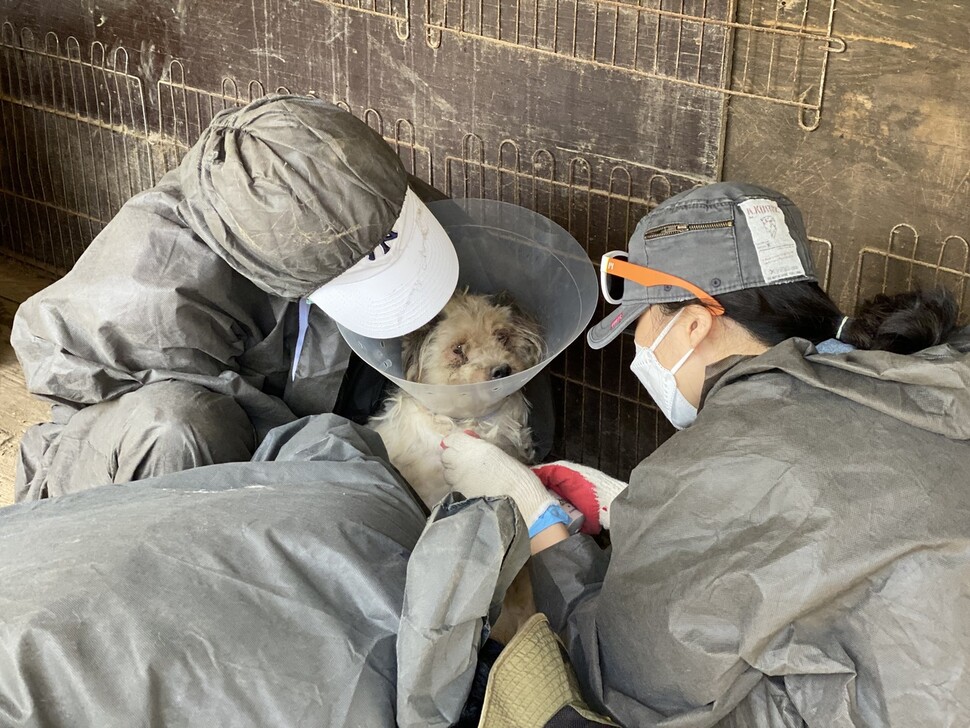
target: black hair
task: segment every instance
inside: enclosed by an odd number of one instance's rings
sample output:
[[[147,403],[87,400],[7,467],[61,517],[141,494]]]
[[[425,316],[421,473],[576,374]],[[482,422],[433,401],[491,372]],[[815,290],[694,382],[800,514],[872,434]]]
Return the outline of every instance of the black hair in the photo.
[[[862,304],[856,316],[846,321],[838,338],[860,349],[879,350],[908,354],[945,342],[957,327],[958,311],[956,301],[948,290],[941,288],[926,291],[920,290],[892,295],[880,294]],[[716,300],[723,306],[725,315],[742,326],[764,345],[773,346],[789,338],[800,337],[816,344],[835,337],[843,321],[843,314],[827,294],[815,282],[797,282],[741,290],[717,296]],[[662,305],[662,310],[669,315],[689,305],[704,305],[700,300],[691,300]]]

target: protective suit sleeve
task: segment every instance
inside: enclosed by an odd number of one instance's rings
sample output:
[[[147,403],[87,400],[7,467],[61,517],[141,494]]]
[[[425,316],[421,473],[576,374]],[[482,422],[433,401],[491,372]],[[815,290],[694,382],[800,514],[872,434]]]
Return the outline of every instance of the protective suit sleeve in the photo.
[[[530,563],[536,609],[547,616],[551,627],[564,640],[572,665],[581,677],[581,682],[592,687],[596,695],[602,694],[602,683],[596,641],[596,615],[599,596],[610,559],[610,552],[601,548],[591,537],[583,534],[577,534],[533,556]],[[604,706],[593,706],[601,710]]]
[[[270,380],[283,380],[290,364],[284,343],[284,301],[273,298],[234,271],[186,228],[176,212],[181,195],[170,174],[155,187],[131,199],[86,250],[70,273],[25,302],[18,311],[10,337],[32,394],[74,409],[115,399],[154,381],[183,380],[232,397],[242,406],[260,434],[294,417],[279,398],[265,395]]]

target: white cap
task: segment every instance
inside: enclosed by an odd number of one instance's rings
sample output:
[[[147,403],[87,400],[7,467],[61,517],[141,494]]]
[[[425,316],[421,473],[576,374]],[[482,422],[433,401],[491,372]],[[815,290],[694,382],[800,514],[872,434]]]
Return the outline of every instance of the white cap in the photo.
[[[323,310],[340,325],[362,336],[378,339],[399,337],[417,329],[438,314],[455,291],[459,273],[458,259],[452,243],[445,230],[416,194],[409,188],[406,193],[401,212],[387,239],[378,245],[372,253],[332,280],[309,295],[308,299]]]

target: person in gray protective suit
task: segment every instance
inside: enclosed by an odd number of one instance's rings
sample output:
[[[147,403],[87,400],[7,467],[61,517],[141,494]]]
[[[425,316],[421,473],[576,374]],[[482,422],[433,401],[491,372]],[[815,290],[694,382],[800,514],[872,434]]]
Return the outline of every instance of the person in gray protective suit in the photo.
[[[0,605],[0,725],[9,728],[180,728],[359,727],[446,728],[459,721],[475,677],[485,615],[498,608],[505,587],[525,561],[529,543],[513,505],[504,499],[445,500],[428,519],[421,503],[388,463],[382,440],[374,431],[331,413],[306,417],[271,430],[249,462],[217,464],[146,479],[121,487],[104,486],[0,509]]]
[[[460,433],[445,439],[443,457],[449,483],[467,496],[509,496],[531,525],[535,601],[562,637],[589,703],[626,726],[861,727],[970,725],[970,334],[956,328],[957,309],[949,293],[932,291],[875,297],[853,319],[843,315],[818,285],[800,212],[777,192],[743,184],[720,183],[685,192],[665,202],[640,221],[626,251],[602,258],[603,296],[620,307],[587,334],[591,347],[600,348],[632,328],[637,351],[630,368],[678,432],[633,470],[628,487],[613,500],[594,477],[561,477],[553,484],[595,522],[610,526],[610,550],[603,550],[586,534],[569,535],[552,505],[539,514],[534,504],[545,494],[539,478],[488,444]]]
[[[399,336],[428,322],[444,305],[457,285],[458,261],[447,235],[414,191],[424,184],[408,175],[395,152],[363,122],[333,105],[306,96],[271,96],[218,114],[178,167],[153,188],[129,200],[84,253],[69,274],[20,306],[10,337],[31,392],[53,403],[52,421],[31,428],[22,440],[14,493],[18,502],[67,493],[106,483],[122,483],[212,463],[247,460],[270,429],[304,415],[332,411],[351,354],[334,321],[367,336]]]

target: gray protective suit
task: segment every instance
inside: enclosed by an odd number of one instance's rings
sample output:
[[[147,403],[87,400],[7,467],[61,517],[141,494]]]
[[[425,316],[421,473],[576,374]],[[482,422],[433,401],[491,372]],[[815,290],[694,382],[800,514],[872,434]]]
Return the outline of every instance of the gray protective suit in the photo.
[[[472,682],[485,614],[494,614],[506,585],[528,557],[528,540],[522,519],[508,500],[443,501],[428,520],[412,491],[388,466],[382,442],[376,433],[331,414],[302,419],[271,431],[250,462],[212,465],[118,487],[105,487],[0,509],[0,726],[40,728],[224,727],[446,727],[457,721]]]
[[[337,107],[317,100],[285,96],[268,98],[218,114],[180,165],[153,188],[129,200],[93,242],[69,274],[19,307],[11,338],[31,392],[54,403],[52,422],[29,429],[22,442],[16,482],[16,500],[35,499],[111,482],[125,482],[210,463],[247,460],[269,429],[307,414],[331,411],[350,353],[329,317],[313,307],[294,380],[289,377],[298,333],[297,300],[347,269],[375,246],[398,218],[408,178],[395,152],[365,124]]]
[[[818,355],[807,341],[788,340],[762,355],[732,365],[710,388],[695,424],[674,436],[633,471],[630,486],[612,505],[612,554],[602,551],[586,536],[575,536],[532,559],[537,603],[564,638],[588,699],[627,726],[736,726],[740,728],[970,726],[970,357],[953,346],[934,347],[912,357],[864,350],[842,355]]]

